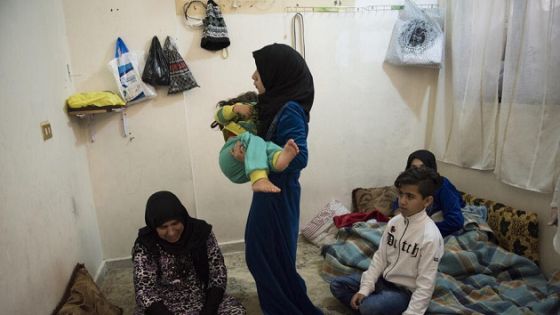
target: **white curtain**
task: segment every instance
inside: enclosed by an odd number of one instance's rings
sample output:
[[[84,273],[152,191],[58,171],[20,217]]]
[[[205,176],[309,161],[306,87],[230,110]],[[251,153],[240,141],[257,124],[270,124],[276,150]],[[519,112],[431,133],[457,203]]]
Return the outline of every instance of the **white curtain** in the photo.
[[[560,0],[512,0],[511,5],[511,15],[508,28],[504,70],[500,136],[496,174],[504,182],[525,189],[544,192],[552,192],[555,178],[560,170],[558,165],[560,145]]]
[[[494,169],[495,165],[498,110],[498,85],[504,48],[505,36],[506,0],[455,0],[451,1],[440,1],[441,6],[446,8],[445,30],[446,34],[445,62],[439,73],[437,98],[434,113],[430,143],[430,148],[439,160],[465,167],[485,170]]]

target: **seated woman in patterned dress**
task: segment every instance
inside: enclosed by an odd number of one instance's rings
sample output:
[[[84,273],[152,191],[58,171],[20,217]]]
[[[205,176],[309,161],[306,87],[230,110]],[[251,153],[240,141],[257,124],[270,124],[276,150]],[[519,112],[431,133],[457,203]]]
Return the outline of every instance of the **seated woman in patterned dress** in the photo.
[[[245,308],[234,298],[224,294],[227,282],[227,273],[224,260],[210,225],[204,221],[190,217],[186,209],[173,193],[166,191],[161,191],[153,194],[147,201],[145,216],[146,226],[140,230],[132,251],[134,270],[134,283],[136,302],[135,314],[161,315],[178,314],[200,315],[213,314],[246,314]]]

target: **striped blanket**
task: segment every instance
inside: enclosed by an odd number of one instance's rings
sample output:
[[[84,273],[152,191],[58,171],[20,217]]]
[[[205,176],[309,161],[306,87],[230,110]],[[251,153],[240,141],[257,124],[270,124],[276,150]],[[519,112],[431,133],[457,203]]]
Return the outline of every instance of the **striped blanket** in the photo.
[[[428,313],[433,314],[560,314],[560,272],[555,272],[548,281],[536,264],[526,258],[504,250],[491,241],[492,231],[481,217],[465,212],[465,227],[459,235],[451,235],[445,238],[445,253],[440,263],[436,286]],[[369,265],[374,252],[378,247],[385,224],[372,224],[359,223],[350,228],[341,229],[337,236],[339,242],[322,247],[322,253],[325,257],[321,274],[324,279],[329,281],[335,276],[365,270]]]

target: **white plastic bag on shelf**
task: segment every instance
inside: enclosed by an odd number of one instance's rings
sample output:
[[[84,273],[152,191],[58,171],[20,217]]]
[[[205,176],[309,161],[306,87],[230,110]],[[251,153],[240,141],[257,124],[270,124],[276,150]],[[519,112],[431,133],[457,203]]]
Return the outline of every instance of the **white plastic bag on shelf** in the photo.
[[[404,9],[399,12],[399,16],[394,26],[385,61],[391,64],[398,65],[433,67],[439,68],[443,60],[444,39],[443,24],[443,15],[439,9],[421,10],[414,2],[409,0],[405,0],[405,4]]]
[[[108,65],[117,83],[120,94],[127,104],[128,105],[143,101],[156,96],[155,89],[141,80],[139,56],[133,52],[129,52],[123,40],[119,37],[116,43],[115,58],[110,61]]]

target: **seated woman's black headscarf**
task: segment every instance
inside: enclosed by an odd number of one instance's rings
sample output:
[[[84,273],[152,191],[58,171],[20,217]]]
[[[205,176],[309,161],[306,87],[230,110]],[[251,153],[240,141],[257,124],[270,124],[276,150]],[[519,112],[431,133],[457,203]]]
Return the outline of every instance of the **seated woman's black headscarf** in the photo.
[[[414,159],[418,159],[423,162],[424,166],[428,167],[432,169],[437,172],[437,166],[436,159],[433,153],[427,150],[417,150],[409,155],[406,166],[405,170],[409,169],[411,166],[411,164]]]
[[[150,196],[147,202],[145,214],[145,218],[146,226],[139,230],[138,237],[136,241],[142,245],[153,255],[157,255],[159,251],[157,245],[167,252],[174,255],[187,254],[191,254],[196,272],[202,283],[207,285],[209,273],[208,269],[207,243],[212,227],[204,221],[190,217],[186,209],[175,195],[168,191],[162,191],[154,193]],[[174,243],[170,243],[158,236],[156,228],[171,220],[178,220],[183,223],[184,229],[179,240]]]
[[[258,135],[264,138],[275,116],[288,101],[294,101],[299,103],[307,114],[309,119],[309,113],[313,104],[314,96],[314,87],[313,78],[309,70],[305,61],[299,53],[289,46],[275,43],[264,47],[259,50],[253,52],[253,55],[259,75],[265,88],[265,93],[259,95],[258,102],[256,106],[258,117]]]

